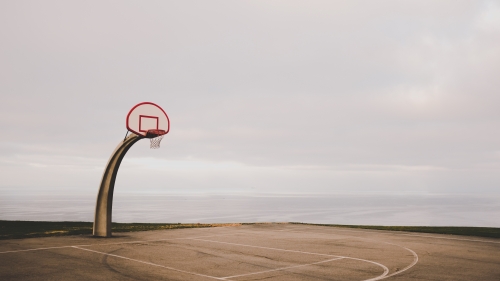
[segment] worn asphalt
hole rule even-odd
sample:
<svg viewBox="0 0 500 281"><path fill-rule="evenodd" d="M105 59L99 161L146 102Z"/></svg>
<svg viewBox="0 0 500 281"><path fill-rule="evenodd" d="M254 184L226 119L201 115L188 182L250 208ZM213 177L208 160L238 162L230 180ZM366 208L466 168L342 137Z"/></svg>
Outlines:
<svg viewBox="0 0 500 281"><path fill-rule="evenodd" d="M4 240L0 241L0 280L233 280L237 281L252 280L397 280L500 280L500 239L494 239L459 236L356 229L290 224L257 224L237 226L120 233L111 238L94 238L88 235Z"/></svg>

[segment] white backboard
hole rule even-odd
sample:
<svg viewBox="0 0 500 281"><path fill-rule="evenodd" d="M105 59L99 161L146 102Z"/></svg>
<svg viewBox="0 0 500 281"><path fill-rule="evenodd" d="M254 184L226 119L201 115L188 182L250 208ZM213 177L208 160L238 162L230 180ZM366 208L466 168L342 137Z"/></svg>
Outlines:
<svg viewBox="0 0 500 281"><path fill-rule="evenodd" d="M128 130L138 135L146 136L148 130L154 129L159 130L163 130L168 133L170 126L170 122L168 117L164 110L159 106L153 103L149 102L143 102L134 106L127 115L126 124Z"/></svg>

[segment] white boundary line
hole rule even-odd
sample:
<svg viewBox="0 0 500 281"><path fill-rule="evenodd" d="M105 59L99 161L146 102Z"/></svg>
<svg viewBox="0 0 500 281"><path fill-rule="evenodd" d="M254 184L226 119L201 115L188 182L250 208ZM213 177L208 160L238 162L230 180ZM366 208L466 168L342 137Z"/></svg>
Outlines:
<svg viewBox="0 0 500 281"><path fill-rule="evenodd" d="M311 254L329 256L333 255L305 252L290 250L255 246L240 244L199 239L197 238L204 238L222 236L232 235L240 233L257 234L261 234L262 231L253 231L247 232L238 231L237 233L210 235L187 238L171 238L152 240L143 240L109 243L85 245L59 246L8 251L0 252L0 254L11 253L67 248L76 248L89 251L93 251L89 249L79 248L80 247L86 247L106 245L128 244L139 243L164 241L175 240L197 240L211 242L230 244L267 249L286 251L307 254ZM443 237L431 235L426 235L406 233L400 233L385 231L362 230L340 229L340 227L330 228L330 229L336 231L367 233L378 232L388 234L420 237L429 238L453 240L499 244L500 241L496 241L477 239L473 239L450 237ZM412 253L414 260L410 265L399 271L387 275L388 269L383 265L372 261L361 259L346 257L336 256L336 259L347 258L373 263L384 268L384 273L383 275L364 281L372 281L384 279L401 273L409 269L419 262L418 255L411 249L395 244L362 237L355 237L357 238L388 244L400 247ZM327 235L328 233L309 232L291 229L283 229L281 230L270 230L274 232L299 232L313 234ZM110 254L106 255L114 256L139 262L152 265L166 268L181 272L184 271L159 265ZM306 266L311 264L307 264L272 270L273 271L283 270L289 268ZM223 277L224 279L218 278L221 280L225 280L231 277ZM215 277L206 275L206 277L215 278L219 277ZM196 273L184 272L189 274L193 274L197 275ZM107 254L105 253L95 251L96 253ZM258 274L256 273L250 273L245 275ZM261 273L267 272L266 270Z"/></svg>
<svg viewBox="0 0 500 281"><path fill-rule="evenodd" d="M327 260L311 263L285 267L274 269L263 271L250 273L237 275L229 276L221 278L223 279L227 279L239 277L252 275L265 273L277 271L281 271L283 270L295 268L302 267L319 264L337 260L344 259L341 257L339 258L329 259Z"/></svg>
<svg viewBox="0 0 500 281"><path fill-rule="evenodd" d="M245 244L227 242L223 242L219 241L202 239L194 238L185 238L189 240L194 240L208 242L224 244L239 246L249 247L270 250L274 250L287 252L291 252L303 254L307 254L325 256L329 257L344 258L343 256L332 255L328 254L317 253L300 251L296 250L292 250L276 248L260 246L249 245Z"/></svg>
<svg viewBox="0 0 500 281"><path fill-rule="evenodd" d="M164 241L175 240L192 239L188 237L189 238L170 238L154 240L144 240L130 241L111 243L94 244L86 245L77 245L57 246L53 247L37 248L19 250L15 250L0 252L0 254L9 253L25 252L32 251L44 250L57 249L68 248L76 246L83 247L99 246L108 245L130 244L137 243L153 242ZM192 237L195 238L204 238L221 236L234 235L232 234L220 234L218 235L212 235L202 236Z"/></svg>
<svg viewBox="0 0 500 281"><path fill-rule="evenodd" d="M412 250L408 248L395 244L387 242L381 242L384 243L390 244L401 247L409 251L413 254L414 258L414 260L411 264L399 271L397 271L382 278L376 279L373 280L379 280L391 277L399 274L411 268L418 263L419 259L418 255Z"/></svg>
<svg viewBox="0 0 500 281"><path fill-rule="evenodd" d="M285 267L262 271L224 277L218 277L195 273L174 268L143 261L113 254L77 247L79 246L67 246L69 247L101 254L124 259L167 269L188 274L220 280L228 280L232 278L278 271L286 270L286 269L302 267L343 259L349 259L362 261L374 264L383 268L384 272L382 275L364 281L371 281L383 279L389 273L389 269L384 265L370 260L341 256L318 253L300 251L283 249L250 245L217 241L195 238L176 238L167 240L193 240L216 243L226 244L271 250L300 253L301 254L308 254L324 256L335 257L335 258L308 264L302 264L293 266ZM162 239L160 240L153 240L156 241L162 241L168 239ZM114 244L122 244L120 243L111 243ZM100 246L104 244L96 244ZM221 234L216 236L222 236ZM108 243L103 245L109 245ZM89 246L95 246L94 244Z"/></svg>
<svg viewBox="0 0 500 281"><path fill-rule="evenodd" d="M376 242L381 243L392 245L402 248L408 251L413 255L414 259L412 263L406 267L399 271L393 273L386 276L381 276L373 279L363 280L366 281L372 281L385 279L399 274L409 269L418 263L419 258L417 254L412 250L406 247L396 244L388 242L381 241L373 239L361 237L356 237L356 238L364 240L368 240ZM329 234L323 233L312 232L315 234L320 234L327 235ZM354 231L352 232L357 232L368 233L370 232L362 231ZM297 232L310 233L310 232L297 231L293 231L293 232ZM352 230L344 230L346 231L350 231Z"/></svg>
<svg viewBox="0 0 500 281"><path fill-rule="evenodd" d="M143 261L113 254L82 248L76 246L72 246L72 248L78 249L82 250L96 253L108 256L110 256L123 259L137 262L149 265L163 268L179 272L197 276L209 278L219 280L226 280L221 278L197 273L186 271L174 268L153 263Z"/></svg>
<svg viewBox="0 0 500 281"><path fill-rule="evenodd" d="M385 279L392 276L397 275L409 269L418 263L419 258L417 254L412 250L403 246L396 244L388 242L381 241L368 238L359 237L355 237L355 238L363 240L368 240L380 243L388 244L396 246L404 249L408 251L413 255L414 259L412 263L406 267L401 270L388 275L382 275L371 279L363 280L366 281L372 281ZM313 234L328 235L328 233L309 232L303 231L292 230L290 231L279 230L277 231L271 231L274 232L281 232L302 233ZM371 262L373 261L348 257L344 257L346 258L366 261ZM352 231L354 232L361 232L366 233L368 232L360 231ZM254 234L260 232L256 231L255 230ZM347 231L351 231L352 230L345 230ZM194 239L197 240L202 240L200 239ZM386 268L387 269L388 268L384 266L384 268ZM349 236L352 237L354 236ZM209 241L211 240L206 240ZM220 242L223 243L225 242Z"/></svg>
<svg viewBox="0 0 500 281"><path fill-rule="evenodd" d="M384 273L377 277L365 280L363 281L369 281L380 280L386 278L387 274L389 273L389 269L384 265L374 261L363 259L344 256L339 256L327 254L308 252L294 250L290 250L277 248L258 246L235 243L217 241L211 240L192 238L188 239L190 240L194 240L201 241L218 243L225 244L248 247L264 249L281 251L288 252L292 252L304 254L308 254L333 257L362 261L374 264L378 266L383 268L384 272Z"/></svg>
<svg viewBox="0 0 500 281"><path fill-rule="evenodd" d="M0 252L0 254L8 253L12 253L25 252L31 251L46 250L55 249L70 248L75 246L57 246L55 247L38 248L28 249L20 250L16 250ZM91 245L75 245L78 246L93 246Z"/></svg>
<svg viewBox="0 0 500 281"><path fill-rule="evenodd" d="M317 264L340 259L349 259L362 261L374 264L384 269L384 273L382 275L363 281L371 281L380 280L402 273L415 265L418 261L418 256L413 250L396 244L359 237L355 237L359 239L371 240L376 242L394 245L405 249L413 254L414 260L411 264L402 270L388 275L389 271L385 265L369 260L357 258L309 252L283 249L266 247L250 245L201 239L202 238L225 236L241 233L254 234L260 234L262 231L256 231L246 232L238 231L237 233L210 235L187 238L171 238L152 240L143 240L109 243L86 245L78 245L38 248L0 252L0 254L54 249L71 248L75 248L125 259L151 265L165 268L180 272L222 280L226 280L229 278L256 274L261 273L284 270L290 268L300 267ZM170 240L193 240L242 246L282 251L325 256L336 257L336 258L325 261L275 269L259 272L226 277L217 277L190 272L156 264L133 259L125 257L92 250L79 247L86 247L108 245L128 244L139 243L165 241L169 241ZM309 232L284 229L271 232L293 232L325 235L326 233ZM335 228L335 230L354 232L368 233L371 231L347 230ZM423 235L417 235L397 233L403 235L428 237ZM477 240L480 242L491 242L493 241ZM440 238L442 237L428 236L432 238ZM450 238L444 237L444 239L454 239L456 238ZM458 240L464 240L462 239L455 239Z"/></svg>
<svg viewBox="0 0 500 281"><path fill-rule="evenodd" d="M318 253L300 251L266 247L218 241L202 239L201 238L224 236L232 235L240 233L255 234L260 232L244 232L238 231L237 233L223 234L181 238L171 238L152 240L142 240L121 242L84 245L79 245L63 246L39 248L9 251L0 252L0 254L7 253L12 253L43 250L70 248L83 250L96 253L146 264L188 274L219 280L228 280L232 278L278 271L324 263L331 261L343 259L350 259L362 261L374 264L384 269L384 273L380 276L364 281L372 281L381 279L388 274L389 270L385 265L369 260L340 256ZM335 258L308 264L304 264L280 268L257 272L225 277L218 277L195 273L157 264L152 263L117 255L84 248L80 247L87 247L109 245L127 244L151 242L166 241L170 240L195 240L207 242L218 243L249 247L297 253L333 257ZM280 230L278 231L293 232L286 230Z"/></svg>

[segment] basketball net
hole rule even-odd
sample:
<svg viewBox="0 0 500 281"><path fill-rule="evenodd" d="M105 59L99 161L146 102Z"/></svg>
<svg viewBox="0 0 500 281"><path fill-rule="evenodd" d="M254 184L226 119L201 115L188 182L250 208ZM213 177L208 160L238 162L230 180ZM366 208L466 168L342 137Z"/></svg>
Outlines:
<svg viewBox="0 0 500 281"><path fill-rule="evenodd" d="M160 143L164 136L166 132L164 130L152 129L150 131L149 129L146 135L147 138L150 138L150 148L152 149L156 149L160 148Z"/></svg>

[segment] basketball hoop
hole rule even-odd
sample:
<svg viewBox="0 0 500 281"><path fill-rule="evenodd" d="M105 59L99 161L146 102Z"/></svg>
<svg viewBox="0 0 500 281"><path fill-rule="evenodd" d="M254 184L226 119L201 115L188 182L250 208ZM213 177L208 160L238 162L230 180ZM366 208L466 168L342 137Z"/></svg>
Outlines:
<svg viewBox="0 0 500 281"><path fill-rule="evenodd" d="M127 130L137 135L150 139L152 149L156 149L160 147L160 143L164 135L168 133L170 129L170 122L168 117L164 110L159 106L150 102L143 102L134 106L129 112L126 119L126 124Z"/></svg>
<svg viewBox="0 0 500 281"><path fill-rule="evenodd" d="M146 138L150 138L150 148L152 149L156 149L160 148L160 143L166 133L166 131L165 130L155 129L149 129L151 130L147 130L147 132L145 136Z"/></svg>

